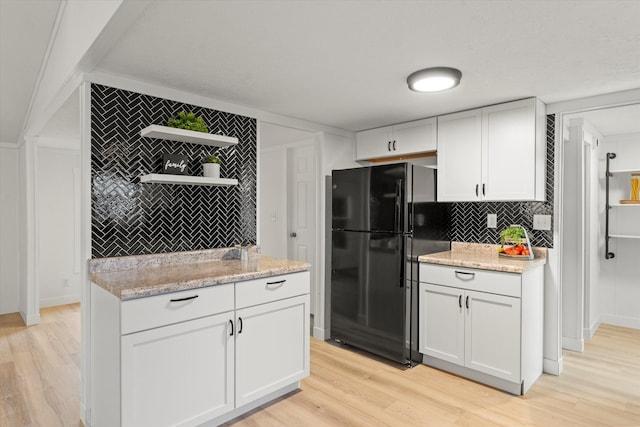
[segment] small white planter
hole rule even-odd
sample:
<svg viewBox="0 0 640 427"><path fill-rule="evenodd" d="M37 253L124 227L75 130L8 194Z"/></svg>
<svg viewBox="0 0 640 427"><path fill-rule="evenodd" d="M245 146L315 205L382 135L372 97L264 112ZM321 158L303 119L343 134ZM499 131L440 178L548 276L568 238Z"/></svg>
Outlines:
<svg viewBox="0 0 640 427"><path fill-rule="evenodd" d="M203 163L203 176L205 177L216 178L220 178L220 164L214 163Z"/></svg>

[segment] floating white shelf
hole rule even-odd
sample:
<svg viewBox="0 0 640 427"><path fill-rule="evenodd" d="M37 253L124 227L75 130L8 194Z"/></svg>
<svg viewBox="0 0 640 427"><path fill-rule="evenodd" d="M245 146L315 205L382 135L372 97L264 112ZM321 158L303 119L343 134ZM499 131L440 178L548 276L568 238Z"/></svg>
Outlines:
<svg viewBox="0 0 640 427"><path fill-rule="evenodd" d="M628 169L622 170L622 169L620 170L611 170L608 172L612 174L631 173L640 173L640 169Z"/></svg>
<svg viewBox="0 0 640 427"><path fill-rule="evenodd" d="M238 184L238 179L218 178L212 178L197 176L163 174L147 174L140 177L142 183L172 184L181 185L191 185L214 186L234 186Z"/></svg>
<svg viewBox="0 0 640 427"><path fill-rule="evenodd" d="M212 134L158 125L151 125L141 130L140 135L144 137L177 141L219 147L225 147L238 144L238 138L221 135Z"/></svg>
<svg viewBox="0 0 640 427"><path fill-rule="evenodd" d="M636 207L636 208L640 207L640 204L636 203L624 203L626 204L618 203L611 203L610 206L613 207L622 207L626 208L631 207Z"/></svg>
<svg viewBox="0 0 640 427"><path fill-rule="evenodd" d="M633 235L615 234L610 234L609 237L611 238L630 239L640 239L640 235Z"/></svg>

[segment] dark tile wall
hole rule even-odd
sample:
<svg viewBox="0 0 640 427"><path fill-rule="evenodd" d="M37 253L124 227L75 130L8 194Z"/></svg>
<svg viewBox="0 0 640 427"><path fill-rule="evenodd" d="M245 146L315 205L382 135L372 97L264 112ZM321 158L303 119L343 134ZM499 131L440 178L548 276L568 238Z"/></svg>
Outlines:
<svg viewBox="0 0 640 427"><path fill-rule="evenodd" d="M511 224L519 224L525 227L529 233L531 242L533 246L553 248L553 231L541 231L533 230L533 214L540 214L553 215L554 183L554 159L555 115L547 115L547 127L546 202L461 202L452 204L452 240L466 242L487 243L500 244L499 232ZM488 213L497 213L497 229L487 229L486 222Z"/></svg>
<svg viewBox="0 0 640 427"><path fill-rule="evenodd" d="M91 91L92 258L185 251L231 246L240 243L256 244L256 158L257 127L255 119L105 86L93 84ZM238 179L239 185L231 187L218 187L140 183L140 176L149 173L160 173L163 153L187 155L189 160L189 175L203 175L200 160L205 154L215 154L222 159L221 177ZM237 137L239 141L237 146L222 148L140 137L140 130L151 124L166 125L167 120L184 109L203 117L211 132Z"/></svg>

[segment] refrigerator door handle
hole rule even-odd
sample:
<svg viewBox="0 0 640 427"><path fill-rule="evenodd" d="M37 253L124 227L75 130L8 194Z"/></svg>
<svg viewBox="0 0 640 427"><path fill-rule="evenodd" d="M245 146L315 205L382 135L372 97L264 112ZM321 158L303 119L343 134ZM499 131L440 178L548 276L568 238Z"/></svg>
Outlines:
<svg viewBox="0 0 640 427"><path fill-rule="evenodd" d="M395 196L395 201L394 224L394 228L396 232L402 232L401 227L401 223L402 217L401 219L402 207L402 198L401 189L402 191L401 181L396 181Z"/></svg>

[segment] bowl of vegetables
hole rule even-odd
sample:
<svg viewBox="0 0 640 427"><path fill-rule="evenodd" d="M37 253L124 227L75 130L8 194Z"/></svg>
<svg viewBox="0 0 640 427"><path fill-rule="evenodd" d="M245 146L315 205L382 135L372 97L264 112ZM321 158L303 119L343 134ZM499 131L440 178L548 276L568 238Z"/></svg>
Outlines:
<svg viewBox="0 0 640 427"><path fill-rule="evenodd" d="M522 226L515 224L503 230L500 234L501 245L498 249L499 256L527 260L534 259L533 253L527 232Z"/></svg>

